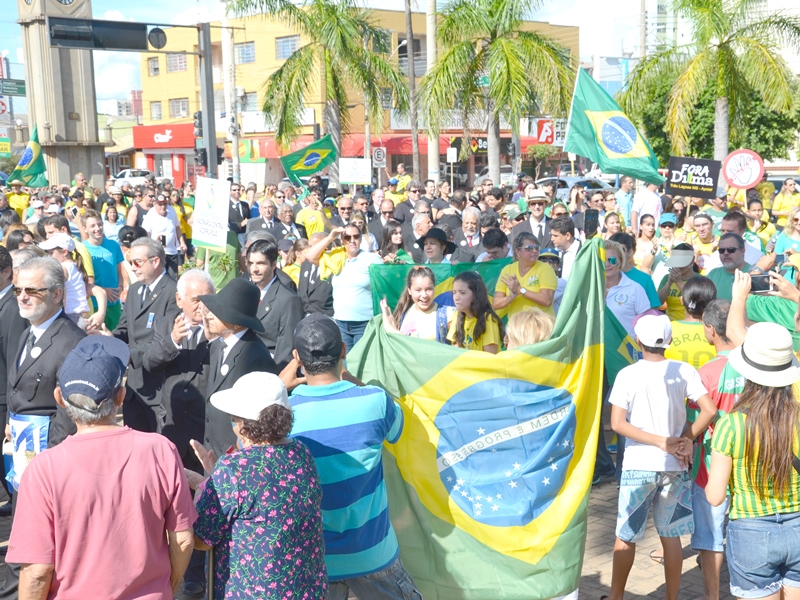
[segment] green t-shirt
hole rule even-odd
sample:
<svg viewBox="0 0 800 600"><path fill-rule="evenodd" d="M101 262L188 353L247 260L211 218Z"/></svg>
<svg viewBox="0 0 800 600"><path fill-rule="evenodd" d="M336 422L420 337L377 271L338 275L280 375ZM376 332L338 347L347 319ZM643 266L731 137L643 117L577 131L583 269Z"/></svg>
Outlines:
<svg viewBox="0 0 800 600"><path fill-rule="evenodd" d="M714 209L710 204L703 207L701 211L708 214L712 219L714 224L712 232L714 236L720 236L720 226L723 218L727 215L727 211L721 211Z"/></svg>
<svg viewBox="0 0 800 600"><path fill-rule="evenodd" d="M751 294L746 301L747 318L753 322L772 322L780 325L787 329L793 337L794 351L800 351L800 335L795 329L794 318L799 306L794 302L780 297L756 294Z"/></svg>
<svg viewBox="0 0 800 600"><path fill-rule="evenodd" d="M707 277L715 284L717 291L717 299L725 299L730 301L732 298L732 286L734 282L735 273L730 273L723 267L717 267L707 273ZM740 270L747 273L751 267L746 262Z"/></svg>

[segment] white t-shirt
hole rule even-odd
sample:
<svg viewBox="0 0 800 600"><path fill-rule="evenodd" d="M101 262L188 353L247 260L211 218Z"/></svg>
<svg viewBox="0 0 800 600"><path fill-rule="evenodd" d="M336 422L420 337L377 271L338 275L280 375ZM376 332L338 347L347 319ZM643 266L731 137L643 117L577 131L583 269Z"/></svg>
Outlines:
<svg viewBox="0 0 800 600"><path fill-rule="evenodd" d="M176 227L179 227L179 221L177 216L174 211L168 211L166 216L163 217L154 210L150 210L145 217L141 225L147 232L150 237L157 240L162 236L166 237L165 254L173 256L178 254L178 245Z"/></svg>
<svg viewBox="0 0 800 600"><path fill-rule="evenodd" d="M83 277L76 264L70 260L62 264L67 272L67 280L65 284L65 303L64 312L67 314L81 314L89 311L86 286Z"/></svg>
<svg viewBox="0 0 800 600"><path fill-rule="evenodd" d="M643 287L629 278L623 272L619 284L609 289L606 296L606 305L612 312L629 334L634 338L633 318L651 308L650 302Z"/></svg>
<svg viewBox="0 0 800 600"><path fill-rule="evenodd" d="M617 376L609 398L611 404L627 410L627 421L642 431L664 437L678 437L683 433L686 420L686 398L696 401L707 392L696 369L687 363L668 359L657 362L642 360L621 370ZM622 470L671 471L681 471L680 463L675 457L654 446L637 442L626 437Z"/></svg>
<svg viewBox="0 0 800 600"><path fill-rule="evenodd" d="M645 215L652 215L658 224L662 210L662 206L661 197L656 193L645 188L636 194L633 200L633 204L631 212L637 212L637 219L640 220Z"/></svg>

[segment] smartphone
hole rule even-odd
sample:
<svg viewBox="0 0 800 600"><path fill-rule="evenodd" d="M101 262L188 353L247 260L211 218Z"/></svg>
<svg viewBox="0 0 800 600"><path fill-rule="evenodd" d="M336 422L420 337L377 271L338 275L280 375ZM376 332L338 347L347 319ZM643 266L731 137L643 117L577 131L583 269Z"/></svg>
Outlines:
<svg viewBox="0 0 800 600"><path fill-rule="evenodd" d="M584 233L587 240L597 234L599 223L599 211L596 209L587 209L584 213Z"/></svg>
<svg viewBox="0 0 800 600"><path fill-rule="evenodd" d="M770 273L765 273L763 274L755 274L751 275L751 294L766 294L774 289L770 281Z"/></svg>
<svg viewBox="0 0 800 600"><path fill-rule="evenodd" d="M159 235L159 239L162 245L162 246L166 247L166 236L164 235L160 236Z"/></svg>
<svg viewBox="0 0 800 600"><path fill-rule="evenodd" d="M79 209L76 207L72 207L71 210L73 217L77 216Z"/></svg>
<svg viewBox="0 0 800 600"><path fill-rule="evenodd" d="M776 255L775 262L775 264L774 262L775 267L779 267L785 263L787 259L787 255L785 254L779 254L781 255Z"/></svg>

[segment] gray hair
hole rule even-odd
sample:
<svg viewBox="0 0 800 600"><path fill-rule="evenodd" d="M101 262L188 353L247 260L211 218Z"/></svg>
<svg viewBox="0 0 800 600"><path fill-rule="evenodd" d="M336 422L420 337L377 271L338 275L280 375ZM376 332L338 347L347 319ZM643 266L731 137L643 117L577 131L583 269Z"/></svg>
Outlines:
<svg viewBox="0 0 800 600"><path fill-rule="evenodd" d="M416 227L423 219L427 219L431 220L429 215L425 214L416 214L412 219L412 229L416 229Z"/></svg>
<svg viewBox="0 0 800 600"><path fill-rule="evenodd" d="M419 213L421 208L425 208L429 209L431 208L430 203L425 200L418 200L414 205L414 211L415 213Z"/></svg>
<svg viewBox="0 0 800 600"><path fill-rule="evenodd" d="M424 187L419 180L415 179L411 179L406 186L406 190L410 188L413 188L424 189Z"/></svg>
<svg viewBox="0 0 800 600"><path fill-rule="evenodd" d="M19 263L18 272L37 271L42 271L44 278L44 285L50 290L65 289L65 277L63 269L59 262L53 258L49 257L34 257ZM15 256L15 263L17 257Z"/></svg>
<svg viewBox="0 0 800 600"><path fill-rule="evenodd" d="M181 297L185 296L187 286L190 281L194 281L204 283L213 292L215 288L213 280L209 274L203 269L194 268L184 272L179 279L177 283L177 292Z"/></svg>
<svg viewBox="0 0 800 600"><path fill-rule="evenodd" d="M246 234L245 241L245 245L250 244L258 240L264 240L269 241L276 245L277 245L277 240L275 236L268 231L258 230L254 230Z"/></svg>
<svg viewBox="0 0 800 600"><path fill-rule="evenodd" d="M71 420L77 424L88 425L92 425L114 415L117 410L113 397L102 401L99 404L94 400L82 394L71 394L68 398L69 402L65 402L65 408Z"/></svg>
<svg viewBox="0 0 800 600"><path fill-rule="evenodd" d="M161 266L166 267L166 256L164 248L160 242L149 237L143 237L135 240L131 243L131 248L142 246L147 248L148 258L157 257L160 259Z"/></svg>
<svg viewBox="0 0 800 600"><path fill-rule="evenodd" d="M465 208L462 212L462 219L469 215L475 215L479 223L481 218L482 213L478 207L470 206Z"/></svg>

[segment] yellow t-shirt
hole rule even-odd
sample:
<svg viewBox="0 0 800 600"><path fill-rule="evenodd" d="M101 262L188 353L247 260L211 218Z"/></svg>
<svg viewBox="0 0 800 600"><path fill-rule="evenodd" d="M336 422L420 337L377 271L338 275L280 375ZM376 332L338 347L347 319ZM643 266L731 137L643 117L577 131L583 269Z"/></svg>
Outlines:
<svg viewBox="0 0 800 600"><path fill-rule="evenodd" d="M667 315L671 321L682 321L685 317L685 308L682 303L682 292L674 282L669 282L669 292L666 301ZM665 276L659 287L660 290L666 283L668 276Z"/></svg>
<svg viewBox="0 0 800 600"><path fill-rule="evenodd" d="M502 277L506 275L512 275L517 278L521 287L533 292L539 292L543 290L551 290L555 291L558 285L558 279L550 264L538 261L524 274L519 273L519 263L515 262L503 268L500 274L495 291L510 296L509 288L502 282ZM542 306L518 294L507 308L507 314L509 318L513 315L527 308L537 307L547 314L555 315L552 305L548 306Z"/></svg>
<svg viewBox="0 0 800 600"><path fill-rule="evenodd" d="M756 185L756 189L758 192L764 209L768 210L772 208L773 198L776 190L774 184L768 181L763 181Z"/></svg>
<svg viewBox="0 0 800 600"><path fill-rule="evenodd" d="M325 227L321 210L306 207L299 211L296 217L296 223L301 224L305 227L307 236L309 237L315 233L322 232L324 231Z"/></svg>
<svg viewBox="0 0 800 600"><path fill-rule="evenodd" d="M697 369L716 356L716 350L706 339L702 322L672 321L672 343L665 353L666 358L685 362Z"/></svg>
<svg viewBox="0 0 800 600"><path fill-rule="evenodd" d="M727 191L728 195L732 197L732 201L728 201L728 208L730 209L738 206L743 209L745 208L745 203L747 198L746 194L746 190L742 189L735 188L729 187Z"/></svg>
<svg viewBox="0 0 800 600"><path fill-rule="evenodd" d="M700 269L700 274L705 275L706 273L705 264L708 259L717 249L719 238L715 236L711 241L707 243L702 241L697 235L696 232L687 237L687 242L692 245L697 255L696 263Z"/></svg>
<svg viewBox="0 0 800 600"><path fill-rule="evenodd" d="M393 192L386 191L384 195L385 195L385 199L391 200L394 204L396 206L405 199L405 194L391 193Z"/></svg>
<svg viewBox="0 0 800 600"><path fill-rule="evenodd" d="M758 231L754 231L751 227L751 231L753 231L758 236L765 248L768 244L771 238L777 231L776 226L770 222L766 222L766 227L760 228L760 225ZM767 216L765 212L765 216Z"/></svg>
<svg viewBox="0 0 800 600"><path fill-rule="evenodd" d="M282 269L292 280L296 285L299 285L299 280L300 266L295 263L293 264L284 266Z"/></svg>
<svg viewBox="0 0 800 600"><path fill-rule="evenodd" d="M24 192L17 193L9 192L6 196L9 206L17 212L21 221L26 220L23 218L24 210L28 208L30 201L30 195Z"/></svg>
<svg viewBox="0 0 800 600"><path fill-rule="evenodd" d="M83 243L79 241L75 240L75 244L76 246L75 251L81 256L83 267L88 277L94 277L94 271L93 267L92 258L90 254Z"/></svg>
<svg viewBox="0 0 800 600"><path fill-rule="evenodd" d="M180 229L182 233L186 239L192 239L192 227L188 224L188 220L192 214L194 209L191 206L184 204L185 217L181 210L175 209L177 215L179 220Z"/></svg>
<svg viewBox="0 0 800 600"><path fill-rule="evenodd" d="M347 261L347 255L344 247L338 247L324 253L320 256L318 266L320 280L327 280L332 276L341 273Z"/></svg>
<svg viewBox="0 0 800 600"><path fill-rule="evenodd" d="M796 192L792 195L781 193L777 194L774 199L772 208L773 212L789 212L793 208L800 205L800 193ZM777 226L785 226L786 224L787 217L782 216L777 218Z"/></svg>
<svg viewBox="0 0 800 600"><path fill-rule="evenodd" d="M412 181L412 177L408 173L397 177L398 181L396 191L401 192L405 191L408 184Z"/></svg>
<svg viewBox="0 0 800 600"><path fill-rule="evenodd" d="M477 322L477 318L465 318L464 324L465 340L465 349L482 351L485 346L496 344L499 350L502 346L499 324L492 317L487 317L486 322L486 329L483 335L477 340L473 340L473 334ZM450 323L447 339L452 343L455 341L458 318L457 312Z"/></svg>

